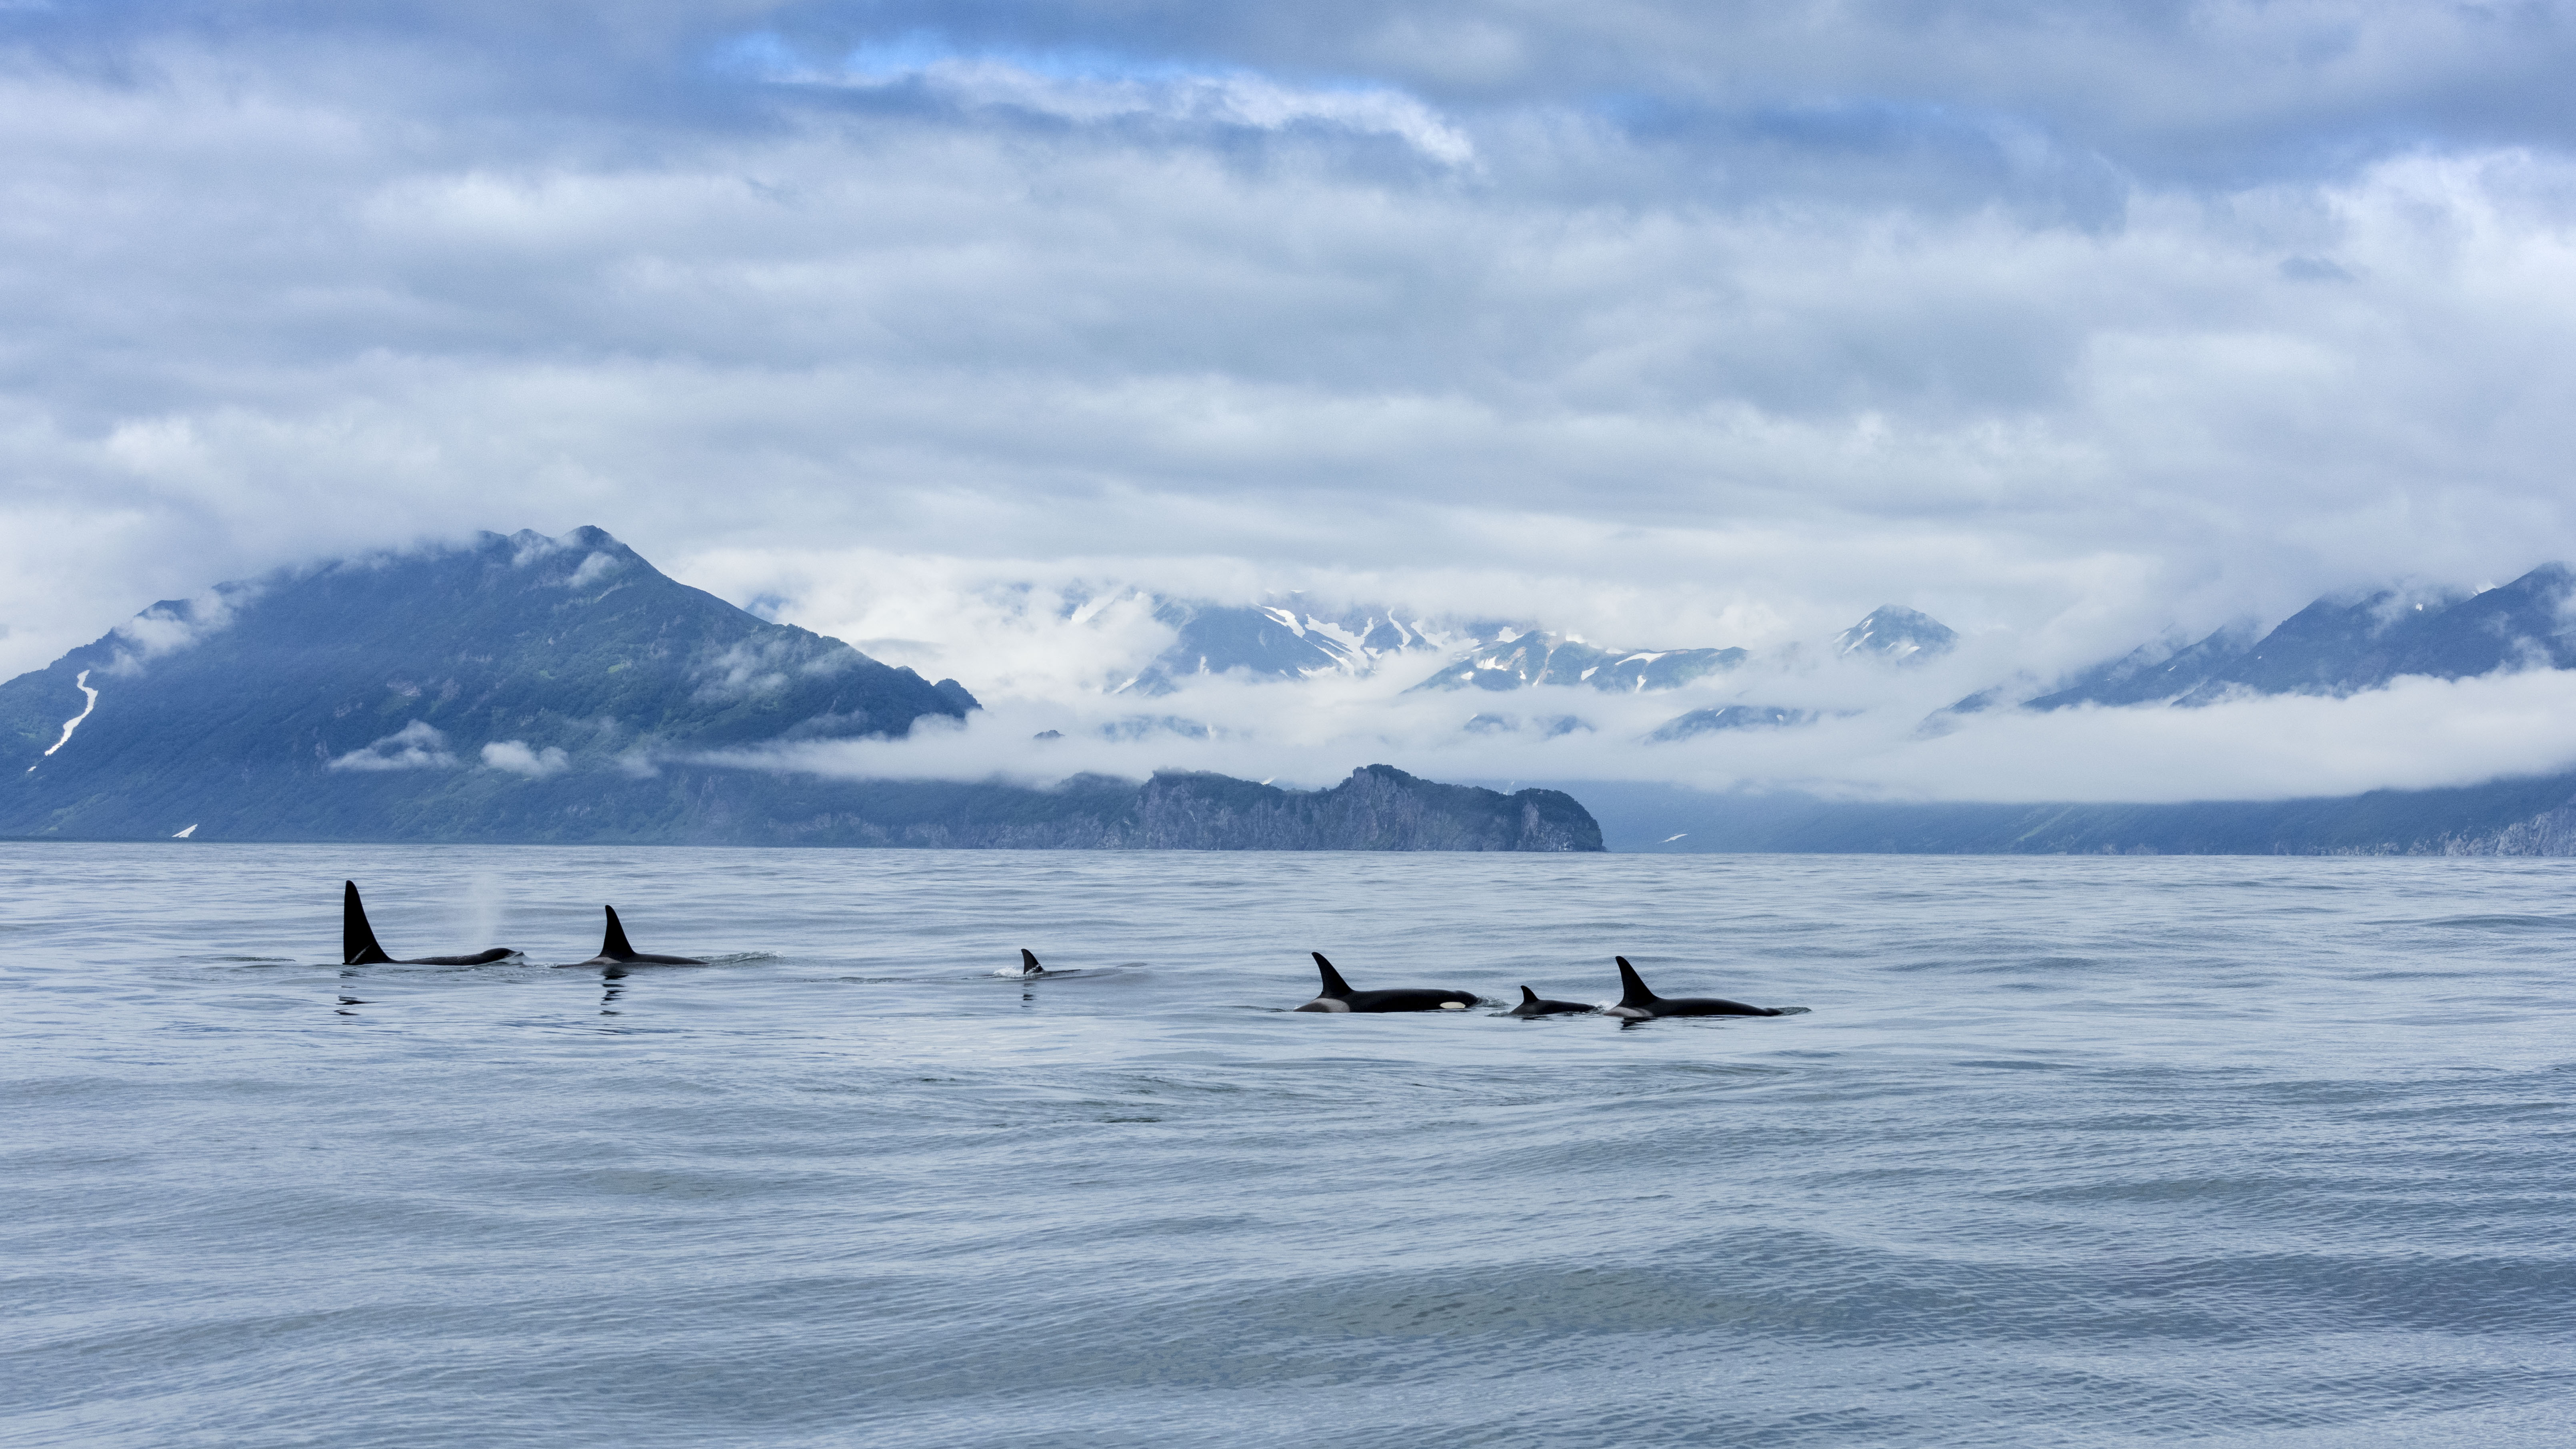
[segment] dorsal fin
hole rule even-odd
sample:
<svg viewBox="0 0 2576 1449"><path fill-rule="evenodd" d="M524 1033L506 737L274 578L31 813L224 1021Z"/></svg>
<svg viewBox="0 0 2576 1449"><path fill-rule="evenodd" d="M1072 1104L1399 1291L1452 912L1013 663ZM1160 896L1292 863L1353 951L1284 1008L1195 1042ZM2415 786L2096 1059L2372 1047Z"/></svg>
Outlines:
<svg viewBox="0 0 2576 1449"><path fill-rule="evenodd" d="M373 964L390 964L392 960L376 941L364 911L358 890L352 881L344 881L343 945L344 965Z"/></svg>
<svg viewBox="0 0 2576 1449"><path fill-rule="evenodd" d="M1659 1000L1647 987L1624 956L1614 957L1622 980L1623 990L1621 1005L1625 1007L1641 1007Z"/></svg>
<svg viewBox="0 0 2576 1449"><path fill-rule="evenodd" d="M613 906L608 906L604 908L606 915L606 928L600 955L611 960L627 960L636 955L628 940Z"/></svg>
<svg viewBox="0 0 2576 1449"><path fill-rule="evenodd" d="M1043 969L1034 954L1026 948L1021 948L1023 974L1033 974L1040 973Z"/></svg>
<svg viewBox="0 0 2576 1449"><path fill-rule="evenodd" d="M1522 988L1524 1000L1523 1005L1535 1005L1540 999L1532 989L1525 985Z"/></svg>
<svg viewBox="0 0 2576 1449"><path fill-rule="evenodd" d="M1346 998L1352 994L1352 990L1329 961L1320 952L1312 954L1321 974L1322 988L1320 994L1323 998L1332 999Z"/></svg>

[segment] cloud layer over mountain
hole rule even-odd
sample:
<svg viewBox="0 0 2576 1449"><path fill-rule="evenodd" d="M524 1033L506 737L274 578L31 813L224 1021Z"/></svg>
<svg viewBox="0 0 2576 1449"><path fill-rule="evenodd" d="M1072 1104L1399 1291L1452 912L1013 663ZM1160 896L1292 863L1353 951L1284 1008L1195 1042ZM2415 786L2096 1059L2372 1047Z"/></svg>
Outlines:
<svg viewBox="0 0 2576 1449"><path fill-rule="evenodd" d="M2238 698L2205 707L1998 711L1945 734L1919 728L1923 716L1978 673L1965 660L1898 680L1862 664L1748 670L1720 690L1624 696L1552 688L1505 696L1403 692L1413 674L1280 685L1214 679L1156 701L1077 695L1045 699L994 697L961 728L918 731L911 740L830 742L723 757L835 778L1001 776L1043 782L1084 770L1135 777L1157 768L1204 769L1309 786L1327 785L1361 756L1439 778L1508 781L1661 780L1708 790L1794 789L1837 798L2016 802L2265 800L2466 784L2576 769L2576 744L2564 724L2576 711L2576 671L2537 671L2458 680L2411 677L2349 697L2298 695ZM1659 742L1650 735L1687 709L1737 696L1805 707L1815 718L1785 727L1727 729Z"/></svg>
<svg viewBox="0 0 2576 1449"><path fill-rule="evenodd" d="M1046 652L992 591L1108 580L1216 598L1298 587L1520 618L1639 646L1765 646L1825 636L1884 601L1918 606L2043 672L2401 574L2476 586L2576 552L2562 461L2576 453L2576 162L2562 82L2576 56L2576 5L2157 2L2079 13L2040 4L782 4L138 5L0 9L0 306L0 674L36 666L146 604L292 561L478 529L605 524L679 576L803 625L934 648L972 688L1093 668Z"/></svg>

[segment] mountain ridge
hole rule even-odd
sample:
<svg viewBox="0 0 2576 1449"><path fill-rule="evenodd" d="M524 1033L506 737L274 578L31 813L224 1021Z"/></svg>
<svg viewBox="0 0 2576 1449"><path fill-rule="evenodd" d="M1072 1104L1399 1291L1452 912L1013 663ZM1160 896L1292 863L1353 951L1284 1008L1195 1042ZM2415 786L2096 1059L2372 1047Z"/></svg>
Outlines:
<svg viewBox="0 0 2576 1449"><path fill-rule="evenodd" d="M2243 695L2314 694L2347 695L2411 676L2456 679L2521 668L2576 668L2576 569L2554 562L2541 565L2505 584L2480 591L2419 591L2384 585L2324 595L2267 630L2234 623L2186 646L2160 653L2154 644L2079 671L2019 707L2047 711L2087 704L2113 706L2168 704L2189 708Z"/></svg>
<svg viewBox="0 0 2576 1449"><path fill-rule="evenodd" d="M962 685L882 664L839 640L763 619L669 578L602 530L581 527L562 536L480 534L462 544L362 556L215 586L195 600L163 601L46 666L0 684L0 836L29 839L480 841L1214 849L1599 850L1599 828L1578 802L1557 792L1448 786L1373 765L1326 791L1291 791L1210 774L1160 773L1143 782L1084 775L1046 788L1000 781L847 781L725 761L765 745L909 735L917 726L952 727L980 706Z"/></svg>
<svg viewBox="0 0 2576 1449"><path fill-rule="evenodd" d="M962 685L887 666L834 639L763 620L665 576L601 529L582 527L562 536L481 534L462 544L340 560L217 586L193 601L164 601L44 667L0 684L0 829L118 808L119 797L186 795L194 780L252 772L285 789L297 778L435 772L472 762L522 775L617 762L636 770L663 754L788 740L902 736L923 718L961 720L978 705Z"/></svg>

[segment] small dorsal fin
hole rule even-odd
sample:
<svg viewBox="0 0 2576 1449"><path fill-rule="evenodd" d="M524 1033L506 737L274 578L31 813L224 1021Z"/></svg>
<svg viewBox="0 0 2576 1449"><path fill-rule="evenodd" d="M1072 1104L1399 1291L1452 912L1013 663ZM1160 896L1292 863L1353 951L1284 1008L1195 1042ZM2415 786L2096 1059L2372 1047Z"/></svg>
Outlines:
<svg viewBox="0 0 2576 1449"><path fill-rule="evenodd" d="M1534 1005L1540 1000L1534 991L1524 984L1522 988L1524 1000L1523 1005Z"/></svg>
<svg viewBox="0 0 2576 1449"><path fill-rule="evenodd" d="M392 958L378 944L365 914L358 890L353 881L344 881L343 946L344 965L374 964L390 964Z"/></svg>
<svg viewBox="0 0 2576 1449"><path fill-rule="evenodd" d="M606 906L605 910L606 920L605 933L600 955L611 960L627 960L636 955L628 940L613 906Z"/></svg>
<svg viewBox="0 0 2576 1449"><path fill-rule="evenodd" d="M1627 1007L1641 1007L1659 1000L1645 984L1624 956L1614 957L1622 980L1623 990L1621 1005Z"/></svg>
<svg viewBox="0 0 2576 1449"><path fill-rule="evenodd" d="M1037 974L1042 972L1043 968L1032 952L1025 948L1021 948L1022 966L1023 974Z"/></svg>
<svg viewBox="0 0 2576 1449"><path fill-rule="evenodd" d="M1353 992L1329 960L1318 952L1311 953L1320 971L1322 984L1321 997L1329 999L1338 999L1350 996Z"/></svg>

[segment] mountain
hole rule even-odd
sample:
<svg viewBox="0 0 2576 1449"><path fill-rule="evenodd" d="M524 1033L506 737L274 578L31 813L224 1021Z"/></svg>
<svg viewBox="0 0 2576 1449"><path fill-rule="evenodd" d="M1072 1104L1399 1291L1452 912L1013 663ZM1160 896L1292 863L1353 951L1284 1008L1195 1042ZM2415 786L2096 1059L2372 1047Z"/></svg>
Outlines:
<svg viewBox="0 0 2576 1449"><path fill-rule="evenodd" d="M0 833L159 836L242 814L276 819L285 799L315 828L351 826L386 808L428 809L562 773L650 774L660 760L699 751L785 741L905 735L920 719L961 720L977 703L962 686L886 666L839 641L763 620L667 577L605 531L586 527L561 536L483 534L461 546L371 556L219 586L195 601L165 601L47 667L0 684Z"/></svg>
<svg viewBox="0 0 2576 1449"><path fill-rule="evenodd" d="M1542 685L1584 685L1607 692L1638 693L1671 689L1735 669L1752 659L1749 651L1737 647L1664 650L1599 649L1571 635L1532 630L1506 636L1467 653L1414 688L1421 690L1479 689L1497 691ZM1884 605L1835 638L1837 656L1912 663L1950 649L1958 636L1938 621L1908 608ZM1676 738L1710 728L1734 728L1737 722L1683 724L1712 711L1699 711L1671 722L1656 738Z"/></svg>
<svg viewBox="0 0 2576 1449"><path fill-rule="evenodd" d="M2076 675L2024 707L2045 710L2085 703L2112 705L2163 702L2197 706L2240 694L2350 694L2414 674L2452 680L2507 669L2576 667L2576 621L2569 618L2576 572L2556 563L2541 566L2505 585L2474 594L2416 593L2388 587L2318 599L2258 639L2242 628L2222 630L2184 649L2158 656L2153 645Z"/></svg>
<svg viewBox="0 0 2576 1449"><path fill-rule="evenodd" d="M904 735L921 721L960 722L978 704L962 686L887 667L840 641L763 620L667 577L607 533L587 527L559 537L483 534L463 546L372 556L222 585L195 601L165 601L47 667L0 684L0 835L64 839L492 841L1271 849L1599 850L1599 829L1579 803L1559 792L1446 786L1373 765L1328 791L1291 791L1205 774L1163 774L1143 783L1085 775L1048 789L996 782L827 780L741 764L743 750L773 743Z"/></svg>
<svg viewBox="0 0 2576 1449"><path fill-rule="evenodd" d="M1175 643L1110 692L1155 696L1171 694L1191 677L1237 674L1254 679L1298 680L1331 673L1368 674L1396 658L1442 652L1454 657L1413 689L1504 691L1539 685L1585 686L1608 693L1639 693L1672 689L1735 669L1754 657L1744 648L1602 649L1575 636L1490 620L1469 622L1399 617L1394 611L1358 607L1332 617L1305 610L1294 595L1267 604L1238 606L1171 598L1155 603L1155 617L1176 630ZM1958 636L1935 619L1891 604L1874 611L1834 640L1837 655L1901 663L1931 658L1951 648Z"/></svg>
<svg viewBox="0 0 2576 1449"><path fill-rule="evenodd" d="M2240 687L2258 693L2348 693L2377 686L2409 674L2455 679L2506 669L2576 667L2576 639L2564 612L2576 578L2565 565L2550 563L2500 587L2466 597L2443 595L2413 600L2396 589L2379 589L2357 598L2323 598L2287 620L2245 654L2183 697L2182 703L2201 703Z"/></svg>
<svg viewBox="0 0 2576 1449"><path fill-rule="evenodd" d="M1420 690L1474 688L1503 691L1533 685L1586 685L1599 690L1624 693L1666 689L1733 668L1751 656L1742 648L1647 651L1611 651L1598 649L1572 637L1531 630L1472 651L1413 688Z"/></svg>
<svg viewBox="0 0 2576 1449"><path fill-rule="evenodd" d="M1891 663L1919 662L1946 653L1956 644L1957 633L1926 614L1897 605L1883 605L1837 636L1832 645L1837 656L1872 658Z"/></svg>
<svg viewBox="0 0 2576 1449"><path fill-rule="evenodd" d="M2257 635L2251 627L2240 624L2223 628L2196 642L2182 645L2149 644L2121 657L2083 671L2047 695L2027 701L2025 707L2045 711L2082 703L2117 705L2158 702L2174 699L2205 683L2250 652Z"/></svg>
<svg viewBox="0 0 2576 1449"><path fill-rule="evenodd" d="M1330 618L1305 611L1294 598L1277 604L1234 606L1192 600L1158 600L1154 617L1177 630L1176 642L1135 675L1110 692L1156 696L1173 693L1183 678L1240 672L1255 679L1300 679L1328 673L1367 674L1390 656L1428 651L1445 652L1482 636L1461 637L1420 620L1404 621L1385 609L1358 608Z"/></svg>

